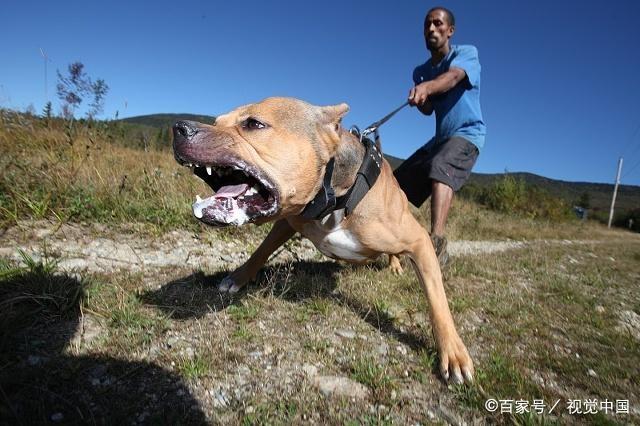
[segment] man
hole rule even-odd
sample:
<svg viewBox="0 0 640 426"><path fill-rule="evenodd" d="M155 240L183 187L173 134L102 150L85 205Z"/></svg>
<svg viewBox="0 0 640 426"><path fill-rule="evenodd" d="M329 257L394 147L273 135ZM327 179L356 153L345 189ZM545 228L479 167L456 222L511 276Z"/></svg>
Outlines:
<svg viewBox="0 0 640 426"><path fill-rule="evenodd" d="M479 99L480 85L480 66L476 47L469 45L449 45L455 30L455 18L447 8L434 7L427 13L424 23L424 39L432 58L415 68L413 75L414 85L408 96L409 103L425 115L431 115L435 110L436 122L436 134L430 141L418 150L395 171L396 178L411 203L418 207L431 195L431 237L441 266L445 265L449 257L446 248L445 227L454 192L458 191L468 179L484 141L486 130L482 117Z"/></svg>

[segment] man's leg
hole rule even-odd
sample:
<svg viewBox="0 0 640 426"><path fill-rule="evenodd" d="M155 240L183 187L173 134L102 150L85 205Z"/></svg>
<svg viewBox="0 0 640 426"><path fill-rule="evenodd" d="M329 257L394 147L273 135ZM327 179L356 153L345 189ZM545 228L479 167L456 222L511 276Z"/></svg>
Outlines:
<svg viewBox="0 0 640 426"><path fill-rule="evenodd" d="M444 236L446 224L450 207L452 202L454 192L451 187L441 182L432 179L431 211L431 234L440 237Z"/></svg>

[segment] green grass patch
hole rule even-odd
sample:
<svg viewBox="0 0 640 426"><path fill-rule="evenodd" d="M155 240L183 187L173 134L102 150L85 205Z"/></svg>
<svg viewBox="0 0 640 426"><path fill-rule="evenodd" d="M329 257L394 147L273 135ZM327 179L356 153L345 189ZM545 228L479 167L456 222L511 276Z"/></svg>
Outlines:
<svg viewBox="0 0 640 426"><path fill-rule="evenodd" d="M192 357L182 357L176 364L178 370L183 377L188 380L196 380L202 378L211 372L210 366L211 362L207 357L199 356Z"/></svg>
<svg viewBox="0 0 640 426"><path fill-rule="evenodd" d="M295 401L278 401L271 403L263 403L254 408L252 413L245 414L241 420L241 424L246 426L261 425L282 425L291 424L300 410L300 408Z"/></svg>
<svg viewBox="0 0 640 426"><path fill-rule="evenodd" d="M391 392L394 388L394 381L390 374L387 366L380 364L374 358L366 357L357 358L350 366L350 377L354 380L366 386L372 390L374 397L377 401L384 402L389 400Z"/></svg>
<svg viewBox="0 0 640 426"><path fill-rule="evenodd" d="M234 321L241 323L254 320L258 314L258 309L256 306L244 303L236 305L232 305L227 308L227 312Z"/></svg>

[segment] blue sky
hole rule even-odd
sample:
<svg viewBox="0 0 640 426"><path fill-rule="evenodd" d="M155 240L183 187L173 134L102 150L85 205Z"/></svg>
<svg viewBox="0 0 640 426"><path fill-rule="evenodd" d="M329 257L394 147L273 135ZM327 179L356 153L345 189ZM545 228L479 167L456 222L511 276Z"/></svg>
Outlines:
<svg viewBox="0 0 640 426"><path fill-rule="evenodd" d="M40 112L45 102L44 67L40 47L48 54L48 96L59 110L55 95L56 69L65 70L69 62L83 61L90 76L106 80L110 88L103 117L123 117L161 112L217 114L271 96L293 96L317 104L349 103L351 109L343 124L364 127L403 103L410 88L412 69L429 58L422 35L423 14L436 3L420 1L322 1L160 2L111 1L107 2L23 1L5 0L0 15L0 107L23 109L31 104ZM526 171L552 178L574 181L613 182L619 155L624 157L623 184L640 185L640 81L640 25L640 2L617 0L611 2L545 0L537 1L442 1L456 14L457 28L452 43L477 45L482 66L481 100L488 135L474 172ZM407 107L381 129L384 151L404 159L434 134L434 119Z"/></svg>

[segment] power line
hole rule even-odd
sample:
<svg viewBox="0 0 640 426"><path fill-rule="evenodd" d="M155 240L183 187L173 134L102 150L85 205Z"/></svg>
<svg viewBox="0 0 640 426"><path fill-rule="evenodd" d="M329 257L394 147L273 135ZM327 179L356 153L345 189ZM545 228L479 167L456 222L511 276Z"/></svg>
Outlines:
<svg viewBox="0 0 640 426"><path fill-rule="evenodd" d="M623 178L624 178L630 175L633 170L639 166L640 166L640 160L632 166L629 170L627 170L623 176Z"/></svg>
<svg viewBox="0 0 640 426"><path fill-rule="evenodd" d="M47 55L42 48L40 48L40 52L44 62L44 79L45 97L45 101L48 102L49 100L48 95L47 68L47 62L51 61L49 57Z"/></svg>
<svg viewBox="0 0 640 426"><path fill-rule="evenodd" d="M625 145L623 150L621 152L621 156L623 156L626 154L626 150L629 148L637 134L640 132L640 122ZM640 144L637 145L636 148L633 153L639 148L640 148Z"/></svg>

